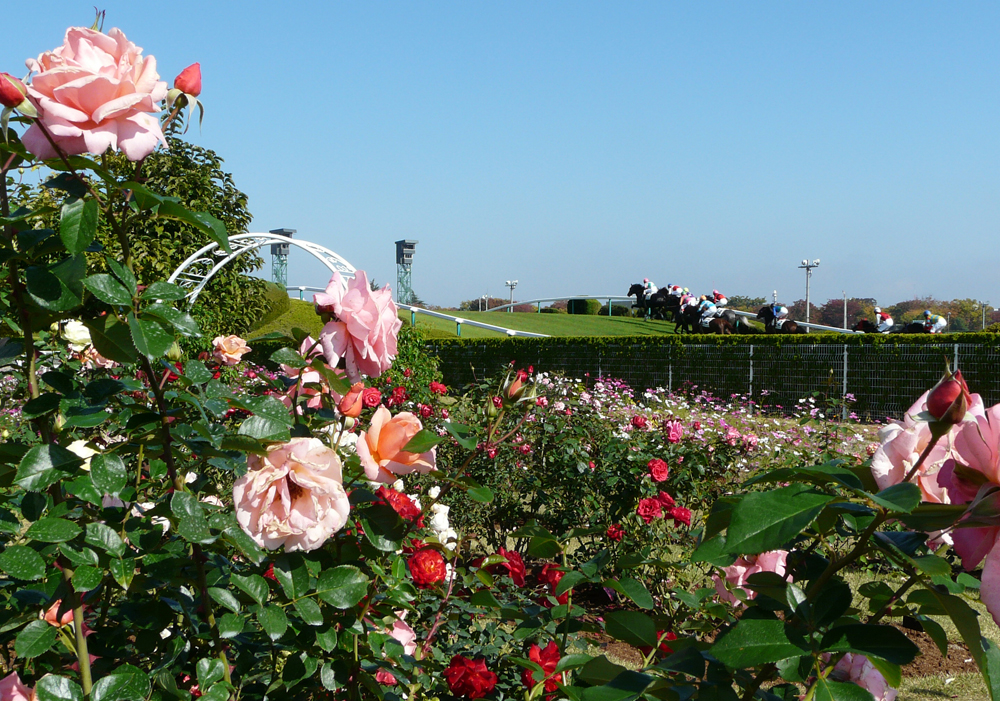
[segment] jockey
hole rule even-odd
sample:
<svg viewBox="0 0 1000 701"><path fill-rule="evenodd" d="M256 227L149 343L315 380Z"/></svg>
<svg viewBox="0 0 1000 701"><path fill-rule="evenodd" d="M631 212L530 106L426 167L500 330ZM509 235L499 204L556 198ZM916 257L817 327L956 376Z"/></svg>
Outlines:
<svg viewBox="0 0 1000 701"><path fill-rule="evenodd" d="M780 322L784 320L788 314L788 308L778 303L775 303L771 306L775 321L775 325L780 325Z"/></svg>
<svg viewBox="0 0 1000 701"><path fill-rule="evenodd" d="M682 292L680 299L680 303L682 307L697 306L699 302L696 297L688 292L685 288Z"/></svg>
<svg viewBox="0 0 1000 701"><path fill-rule="evenodd" d="M700 321L701 325L707 327L710 321L717 316L719 311L715 303L707 295L703 295L698 304L698 310L700 314Z"/></svg>
<svg viewBox="0 0 1000 701"><path fill-rule="evenodd" d="M647 278L644 278L643 283L644 292L644 296L647 300L654 294L658 291L657 286Z"/></svg>
<svg viewBox="0 0 1000 701"><path fill-rule="evenodd" d="M877 331L884 334L888 333L895 323L888 313L882 311L879 307L875 307L874 311L876 316Z"/></svg>
<svg viewBox="0 0 1000 701"><path fill-rule="evenodd" d="M929 310L925 310L924 315L924 325L925 329L928 333L937 334L941 333L948 323L944 318L938 315L934 314Z"/></svg>
<svg viewBox="0 0 1000 701"><path fill-rule="evenodd" d="M675 297L680 298L684 296L684 291L682 287L678 285L672 285L669 289L669 294Z"/></svg>
<svg viewBox="0 0 1000 701"><path fill-rule="evenodd" d="M717 290L713 290L712 298L717 307L723 307L728 304L728 300L722 293Z"/></svg>

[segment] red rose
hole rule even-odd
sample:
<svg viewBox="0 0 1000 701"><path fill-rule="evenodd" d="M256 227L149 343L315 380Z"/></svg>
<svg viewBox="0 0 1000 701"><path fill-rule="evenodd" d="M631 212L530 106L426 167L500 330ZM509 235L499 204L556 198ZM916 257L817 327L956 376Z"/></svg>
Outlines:
<svg viewBox="0 0 1000 701"><path fill-rule="evenodd" d="M505 562L497 564L490 568L491 570L498 569L504 569L513 581L516 586L521 587L525 586L525 576L526 572L524 563L519 553L515 551L508 551L501 547L496 553L506 558Z"/></svg>
<svg viewBox="0 0 1000 701"><path fill-rule="evenodd" d="M956 371L953 375L949 372L930 391L927 398L927 410L936 420L951 424L960 423L964 417L971 402L971 396L960 371Z"/></svg>
<svg viewBox="0 0 1000 701"><path fill-rule="evenodd" d="M474 699L482 698L496 687L498 679L496 674L488 670L483 659L471 660L460 655L455 655L452 659L450 665L443 672L452 695Z"/></svg>
<svg viewBox="0 0 1000 701"><path fill-rule="evenodd" d="M436 394L443 395L447 394L448 390L446 386L440 382L432 381L429 386L431 393Z"/></svg>
<svg viewBox="0 0 1000 701"><path fill-rule="evenodd" d="M700 421L694 421L692 426L694 431L699 431L702 427L702 425Z"/></svg>
<svg viewBox="0 0 1000 701"><path fill-rule="evenodd" d="M661 640L658 650L662 653L666 655L672 654L674 651L667 643L667 641L673 641L677 639L677 636L672 632L668 632L664 635L664 631L657 631L657 638ZM652 646L642 646L639 649L645 657L653 650Z"/></svg>
<svg viewBox="0 0 1000 701"><path fill-rule="evenodd" d="M660 491L656 498L660 503L664 509L668 509L672 508L676 505L675 501L671 495L664 491Z"/></svg>
<svg viewBox="0 0 1000 701"><path fill-rule="evenodd" d="M366 388L362 394L362 399L365 406L369 408L377 407L381 401L381 394L379 390L375 388Z"/></svg>
<svg viewBox="0 0 1000 701"><path fill-rule="evenodd" d="M562 682L562 673L555 673L560 657L560 651L555 641L551 641L543 651L536 643L531 645L528 656L529 660L543 668L544 676L541 680L535 676L538 672L527 669L522 670L522 682L529 690L537 684L544 681L544 692L554 692L558 690L558 682Z"/></svg>
<svg viewBox="0 0 1000 701"><path fill-rule="evenodd" d="M0 73L0 104L6 107L16 107L26 100L26 88L21 80L7 73Z"/></svg>
<svg viewBox="0 0 1000 701"><path fill-rule="evenodd" d="M619 524L611 524L606 531L606 536L610 539L616 542L620 542L623 538L625 534L624 528Z"/></svg>
<svg viewBox="0 0 1000 701"><path fill-rule="evenodd" d="M499 408L498 409L502 407L502 400L499 396L495 396L492 398L492 402L494 406L494 407Z"/></svg>
<svg viewBox="0 0 1000 701"><path fill-rule="evenodd" d="M422 418L430 418L433 414L433 409L428 405L422 404L418 404L418 412Z"/></svg>
<svg viewBox="0 0 1000 701"><path fill-rule="evenodd" d="M390 488L383 486L377 490L376 494L393 508L402 519L422 527L422 512L407 495Z"/></svg>
<svg viewBox="0 0 1000 701"><path fill-rule="evenodd" d="M395 686L398 682L392 673L380 667L376 672L375 677L376 681L386 686Z"/></svg>
<svg viewBox="0 0 1000 701"><path fill-rule="evenodd" d="M439 552L431 548L424 548L414 553L409 559L409 565L411 576L415 585L420 588L429 588L445 579L446 575L446 567L445 560Z"/></svg>
<svg viewBox="0 0 1000 701"><path fill-rule="evenodd" d="M684 507L675 507L670 510L669 514L676 524L677 521L687 526L691 526L691 511Z"/></svg>
<svg viewBox="0 0 1000 701"><path fill-rule="evenodd" d="M441 416L444 420L449 418L449 413L447 409L442 409L441 412Z"/></svg>
<svg viewBox="0 0 1000 701"><path fill-rule="evenodd" d="M663 505L657 498L647 498L641 500L638 505L636 512L647 524L656 519L662 516Z"/></svg>
<svg viewBox="0 0 1000 701"><path fill-rule="evenodd" d="M668 477L669 473L669 469L667 463L663 460L658 458L654 458L649 461L647 465L650 475L654 481L659 482L665 481Z"/></svg>
<svg viewBox="0 0 1000 701"><path fill-rule="evenodd" d="M637 429L645 429L647 425L647 417L637 414L632 417L631 422L632 426Z"/></svg>
<svg viewBox="0 0 1000 701"><path fill-rule="evenodd" d="M186 68L175 78L174 87L189 95L196 97L200 95L202 90L202 77L200 67L200 63L194 63Z"/></svg>
<svg viewBox="0 0 1000 701"><path fill-rule="evenodd" d="M412 376L412 372L410 368L406 368L403 370L403 374L405 378L409 378Z"/></svg>
<svg viewBox="0 0 1000 701"><path fill-rule="evenodd" d="M560 581L565 574L557 565L550 563L546 563L543 567L539 575L540 582L547 587L550 595L556 598L557 603L562 605L568 603L569 589L560 595L556 596L555 592ZM546 600L540 602L546 606L551 606L551 603Z"/></svg>

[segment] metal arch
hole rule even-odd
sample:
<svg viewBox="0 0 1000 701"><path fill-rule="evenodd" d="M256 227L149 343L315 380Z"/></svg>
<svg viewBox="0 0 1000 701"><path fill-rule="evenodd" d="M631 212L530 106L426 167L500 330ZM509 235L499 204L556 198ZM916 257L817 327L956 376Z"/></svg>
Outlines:
<svg viewBox="0 0 1000 701"><path fill-rule="evenodd" d="M217 243L207 244L183 261L168 279L168 282L176 284L191 290L185 297L190 304L194 303L211 278L223 267L246 252L272 244L281 243L296 246L306 251L322 262L332 272L340 272L346 277L353 277L357 270L342 257L319 244L268 233L247 233L229 237L231 254L220 249Z"/></svg>

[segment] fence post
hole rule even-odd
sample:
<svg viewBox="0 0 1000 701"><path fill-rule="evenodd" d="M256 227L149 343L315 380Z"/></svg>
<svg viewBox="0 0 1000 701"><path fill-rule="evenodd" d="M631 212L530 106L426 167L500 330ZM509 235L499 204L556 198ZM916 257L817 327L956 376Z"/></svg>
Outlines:
<svg viewBox="0 0 1000 701"><path fill-rule="evenodd" d="M959 347L957 343L953 344L954 352L954 369L955 371L959 370Z"/></svg>
<svg viewBox="0 0 1000 701"><path fill-rule="evenodd" d="M415 322L416 312L412 310L411 311L411 327L415 327Z"/></svg>
<svg viewBox="0 0 1000 701"><path fill-rule="evenodd" d="M842 391L842 420L846 420L848 413L846 399L848 384L847 374L848 372L848 348L845 343L843 346L843 368Z"/></svg>
<svg viewBox="0 0 1000 701"><path fill-rule="evenodd" d="M754 347L751 343L749 346L749 391L748 395L750 403L750 411L752 415L753 401L753 391L754 369L753 361Z"/></svg>
<svg viewBox="0 0 1000 701"><path fill-rule="evenodd" d="M461 321L456 321L456 335L461 338L461 333L462 323Z"/></svg>

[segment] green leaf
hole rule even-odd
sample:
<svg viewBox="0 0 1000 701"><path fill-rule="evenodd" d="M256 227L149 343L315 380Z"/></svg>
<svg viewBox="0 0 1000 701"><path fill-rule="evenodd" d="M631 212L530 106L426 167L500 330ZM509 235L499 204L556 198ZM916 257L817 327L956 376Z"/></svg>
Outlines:
<svg viewBox="0 0 1000 701"><path fill-rule="evenodd" d="M97 588L101 583L103 579L103 572L96 567L89 565L81 565L75 571L72 580L75 592L86 592Z"/></svg>
<svg viewBox="0 0 1000 701"><path fill-rule="evenodd" d="M125 552L126 547L120 536L112 529L103 523L91 522L86 525L86 530L85 543L101 549L116 557L121 557Z"/></svg>
<svg viewBox="0 0 1000 701"><path fill-rule="evenodd" d="M115 453L105 453L93 457L91 461L91 478L95 487L102 493L117 497L127 483L127 471L124 462Z"/></svg>
<svg viewBox="0 0 1000 701"><path fill-rule="evenodd" d="M155 281L148 285L141 295L142 300L177 301L185 298L187 293L184 288L178 285L161 281Z"/></svg>
<svg viewBox="0 0 1000 701"><path fill-rule="evenodd" d="M228 253L232 252L227 231L222 221L205 212L192 212L181 205L170 201L164 201L159 205L156 215L160 217L178 220L192 225L203 233L207 234L215 241Z"/></svg>
<svg viewBox="0 0 1000 701"><path fill-rule="evenodd" d="M35 446L25 454L18 467L15 483L27 491L41 491L73 473L83 464L83 460L78 456L70 451L56 444L52 444Z"/></svg>
<svg viewBox="0 0 1000 701"><path fill-rule="evenodd" d="M28 659L36 657L48 651L57 640L57 628L42 620L37 620L29 623L16 637L14 648L18 657Z"/></svg>
<svg viewBox="0 0 1000 701"><path fill-rule="evenodd" d="M444 425L445 430L458 442L460 446L467 450L473 450L476 448L478 441L473 428L469 426L450 422L446 422Z"/></svg>
<svg viewBox="0 0 1000 701"><path fill-rule="evenodd" d="M873 701L874 697L870 692L853 683L833 681L826 678L816 680L816 690L813 697L814 701Z"/></svg>
<svg viewBox="0 0 1000 701"><path fill-rule="evenodd" d="M132 665L124 664L117 667L112 674L101 677L93 686L91 694L91 701L144 701L150 693L151 687L148 675Z"/></svg>
<svg viewBox="0 0 1000 701"><path fill-rule="evenodd" d="M59 230L60 237L64 245L71 255L76 255L84 252L96 237L99 214L99 207L97 201L93 199L71 199L62 206Z"/></svg>
<svg viewBox="0 0 1000 701"><path fill-rule="evenodd" d="M212 599L221 605L235 613L239 613L241 609L239 602L235 596L229 590L219 587L209 587L208 592Z"/></svg>
<svg viewBox="0 0 1000 701"><path fill-rule="evenodd" d="M833 652L849 652L865 654L870 657L877 657L899 665L908 664L920 653L918 647L896 628L890 626L863 624L858 623L835 627L825 634L822 641L822 650Z"/></svg>
<svg viewBox="0 0 1000 701"><path fill-rule="evenodd" d="M89 276L83 282L84 286L99 299L109 304L130 307L132 303L132 298L125 286L109 274L103 273Z"/></svg>
<svg viewBox="0 0 1000 701"><path fill-rule="evenodd" d="M90 332L92 342L96 350L104 357L119 363L129 364L137 360L138 354L128 325L119 322L110 315L99 319L90 319L85 322Z"/></svg>
<svg viewBox="0 0 1000 701"><path fill-rule="evenodd" d="M47 517L34 522L27 530L25 534L28 538L47 543L59 543L71 540L81 533L82 529L74 522L60 518Z"/></svg>
<svg viewBox="0 0 1000 701"><path fill-rule="evenodd" d="M632 611L612 611L605 614L605 630L607 634L617 639L637 647L649 646L651 647L657 645L657 626L653 619L643 613Z"/></svg>
<svg viewBox="0 0 1000 701"><path fill-rule="evenodd" d="M247 594L260 605L263 605L267 599L269 590L266 582L263 577L255 574L244 576L234 574L231 577L232 584L242 591Z"/></svg>
<svg viewBox="0 0 1000 701"><path fill-rule="evenodd" d="M653 681L653 677L631 670L626 670L605 685L586 688L580 694L581 701L630 701L639 697Z"/></svg>
<svg viewBox="0 0 1000 701"><path fill-rule="evenodd" d="M64 677L49 674L41 678L37 683L34 690L37 696L38 701L83 701L84 697L82 688L73 681Z"/></svg>
<svg viewBox="0 0 1000 701"><path fill-rule="evenodd" d="M367 593L369 578L356 567L348 565L341 565L331 569L324 570L320 576L316 586L316 591L320 599L335 608L346 609L356 605Z"/></svg>
<svg viewBox="0 0 1000 701"><path fill-rule="evenodd" d="M32 419L37 418L54 411L58 409L62 398L60 394L46 392L37 397L30 400L23 405L22 416L26 419Z"/></svg>
<svg viewBox="0 0 1000 701"><path fill-rule="evenodd" d="M162 357L175 341L173 335L169 333L157 322L145 319L137 319L133 312L129 312L127 319L133 342L137 350L151 360Z"/></svg>
<svg viewBox="0 0 1000 701"><path fill-rule="evenodd" d="M189 360L184 365L183 374L187 379L196 384L202 384L212 381L213 375L202 361L196 360Z"/></svg>
<svg viewBox="0 0 1000 701"><path fill-rule="evenodd" d="M488 589L479 589L471 596L469 600L471 604L484 608L491 608L498 609L502 608L502 604L498 601L493 593Z"/></svg>
<svg viewBox="0 0 1000 701"><path fill-rule="evenodd" d="M225 613L219 620L219 633L222 638L232 638L242 633L245 625L245 618L241 615L230 613Z"/></svg>
<svg viewBox="0 0 1000 701"><path fill-rule="evenodd" d="M212 658L204 658L197 661L196 670L199 687L207 689L217 682L224 679L225 669L221 660Z"/></svg>
<svg viewBox="0 0 1000 701"><path fill-rule="evenodd" d="M238 434L266 441L287 441L290 437L289 429L293 423L289 410L280 401L273 397L265 396L244 402L247 408L255 414L241 424Z"/></svg>
<svg viewBox="0 0 1000 701"><path fill-rule="evenodd" d="M194 495L186 492L174 492L171 501L171 511L177 519L177 532L186 540L193 543L208 544L214 542L216 538L212 536L201 504Z"/></svg>
<svg viewBox="0 0 1000 701"><path fill-rule="evenodd" d="M901 685L902 681L902 677L901 670L899 665L888 661L878 657L873 656L868 658L869 662L881 673L891 687L898 689Z"/></svg>
<svg viewBox="0 0 1000 701"><path fill-rule="evenodd" d="M129 292L133 298L137 293L137 282L133 273L126 267L122 265L109 256L105 256L105 260L109 268L116 277L125 285Z"/></svg>
<svg viewBox="0 0 1000 701"><path fill-rule="evenodd" d="M444 440L444 438L427 429L423 429L413 436L402 449L403 451L417 454L426 452Z"/></svg>
<svg viewBox="0 0 1000 701"><path fill-rule="evenodd" d="M594 657L584 654L567 654L560 659L555 669L556 672L560 672L581 667L592 661Z"/></svg>
<svg viewBox="0 0 1000 701"><path fill-rule="evenodd" d="M123 558L119 559L114 559L110 560L109 567L111 573L116 582L125 590L127 591L134 577L135 571L135 560L132 558Z"/></svg>
<svg viewBox="0 0 1000 701"><path fill-rule="evenodd" d="M624 594L638 606L644 609L652 609L655 605L652 597L645 586L637 580L629 577L621 577L619 582Z"/></svg>
<svg viewBox="0 0 1000 701"><path fill-rule="evenodd" d="M274 605L258 608L257 615L258 621L265 632L272 640L277 640L284 634L288 626L287 618L282 608Z"/></svg>
<svg viewBox="0 0 1000 701"><path fill-rule="evenodd" d="M201 337L201 331L199 325L189 313L181 311L167 305L158 303L148 306L143 312L143 314L157 317L166 321L177 331L182 335L188 337Z"/></svg>
<svg viewBox="0 0 1000 701"><path fill-rule="evenodd" d="M290 367L299 369L307 367L307 362L296 350L289 348L282 348L272 353L269 359L274 363L280 365L282 364Z"/></svg>
<svg viewBox="0 0 1000 701"><path fill-rule="evenodd" d="M833 500L831 496L817 492L803 484L795 484L788 487L762 492L751 493L735 505L727 534L726 548L732 554L757 554L779 548L811 524L826 504Z"/></svg>
<svg viewBox="0 0 1000 701"><path fill-rule="evenodd" d="M728 667L735 669L754 667L788 658L809 654L809 650L791 641L786 632L784 622L774 619L743 618L737 622L736 626L715 642L710 651L713 656Z"/></svg>
<svg viewBox="0 0 1000 701"><path fill-rule="evenodd" d="M274 562L273 573L288 598L293 599L305 595L309 588L309 573L305 566L304 560L297 553L280 555Z"/></svg>
<svg viewBox="0 0 1000 701"><path fill-rule="evenodd" d="M919 486L911 482L906 482L893 485L869 497L881 506L894 512L911 513L919 506L922 500L922 494Z"/></svg>
<svg viewBox="0 0 1000 701"><path fill-rule="evenodd" d="M30 547L19 545L10 545L0 555L0 569L14 579L29 581L41 579L45 573L45 563L41 555Z"/></svg>
<svg viewBox="0 0 1000 701"><path fill-rule="evenodd" d="M43 309L50 311L69 311L81 305L83 292L83 278L86 273L86 261L84 255L78 255L47 267L31 266L25 272L26 288L29 296L34 303Z"/></svg>
<svg viewBox="0 0 1000 701"><path fill-rule="evenodd" d="M320 626L324 621L323 616L319 604L314 600L310 598L301 598L294 601L293 605L298 614L307 625L314 626Z"/></svg>

